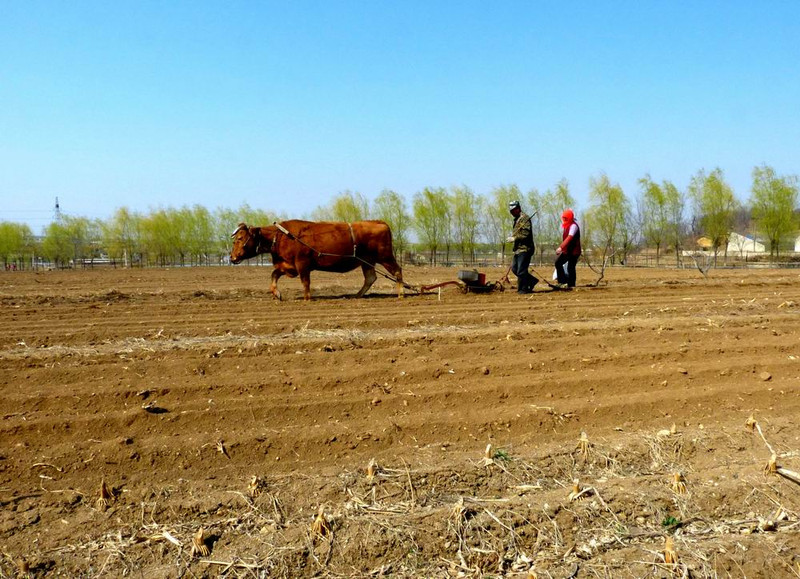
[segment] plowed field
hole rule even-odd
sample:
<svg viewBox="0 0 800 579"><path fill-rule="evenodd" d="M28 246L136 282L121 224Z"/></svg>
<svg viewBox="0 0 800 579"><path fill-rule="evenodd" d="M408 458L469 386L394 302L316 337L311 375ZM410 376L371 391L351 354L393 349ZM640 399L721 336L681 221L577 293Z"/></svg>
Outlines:
<svg viewBox="0 0 800 579"><path fill-rule="evenodd" d="M800 270L712 270L705 280L697 270L636 270L610 267L600 288L582 286L596 276L579 267L577 290L568 293L541 287L530 297L510 291L476 295L445 287L440 293L396 299L391 282L380 279L365 299L344 299L361 287L361 274L311 276L314 301L304 302L298 280L281 280L284 302L268 295L269 267L0 273L0 577L13 577L22 567L33 576L237 577L376 576L665 577L671 575L755 577L800 576L800 486L764 469L774 450L778 466L800 472ZM405 279L414 285L455 279L457 270L406 268ZM666 537L671 537L678 564L664 561Z"/></svg>

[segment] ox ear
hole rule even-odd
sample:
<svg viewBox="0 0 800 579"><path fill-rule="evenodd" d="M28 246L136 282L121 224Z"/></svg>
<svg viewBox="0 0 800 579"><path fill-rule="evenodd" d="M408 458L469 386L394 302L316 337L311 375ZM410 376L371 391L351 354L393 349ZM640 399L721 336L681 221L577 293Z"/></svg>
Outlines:
<svg viewBox="0 0 800 579"><path fill-rule="evenodd" d="M243 222L238 224L237 228L235 229L231 235L231 238L234 238L239 231L243 229L247 229L247 225Z"/></svg>

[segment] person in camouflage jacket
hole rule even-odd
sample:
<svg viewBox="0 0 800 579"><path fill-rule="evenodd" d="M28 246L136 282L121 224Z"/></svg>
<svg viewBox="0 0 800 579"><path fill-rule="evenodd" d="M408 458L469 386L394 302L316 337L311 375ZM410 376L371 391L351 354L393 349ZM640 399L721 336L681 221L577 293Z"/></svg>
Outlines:
<svg viewBox="0 0 800 579"><path fill-rule="evenodd" d="M514 254L511 269L517 277L518 283L518 294L530 294L539 280L528 272L529 265L535 248L532 231L531 217L522 211L518 201L510 201L509 210L514 219L512 235L506 241L513 244L512 250Z"/></svg>

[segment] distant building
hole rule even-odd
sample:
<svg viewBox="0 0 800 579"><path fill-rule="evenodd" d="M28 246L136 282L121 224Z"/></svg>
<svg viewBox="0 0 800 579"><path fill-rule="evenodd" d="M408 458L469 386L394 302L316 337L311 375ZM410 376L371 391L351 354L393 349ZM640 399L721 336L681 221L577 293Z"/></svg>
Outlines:
<svg viewBox="0 0 800 579"><path fill-rule="evenodd" d="M726 240L724 240L720 246L719 253L726 253L730 256L746 257L750 255L758 255L766 253L766 248L764 244L752 238L739 234L735 232L731 232ZM704 252L713 250L713 241L707 237L700 237L695 242L698 249ZM800 237L796 242L796 248L800 243ZM685 251L684 255L690 255L692 252Z"/></svg>
<svg viewBox="0 0 800 579"><path fill-rule="evenodd" d="M794 247L794 251L800 253L800 236L798 236L795 240Z"/></svg>
<svg viewBox="0 0 800 579"><path fill-rule="evenodd" d="M728 255L738 255L741 257L745 257L749 255L766 254L766 248L764 244L759 242L752 238L733 232L731 232L728 237L727 250Z"/></svg>

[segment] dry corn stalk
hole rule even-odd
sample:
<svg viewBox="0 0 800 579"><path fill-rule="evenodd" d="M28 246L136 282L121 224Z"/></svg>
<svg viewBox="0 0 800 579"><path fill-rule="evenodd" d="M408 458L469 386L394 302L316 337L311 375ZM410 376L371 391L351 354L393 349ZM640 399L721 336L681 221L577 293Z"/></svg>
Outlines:
<svg viewBox="0 0 800 579"><path fill-rule="evenodd" d="M28 561L22 556L16 563L18 569L21 577L26 577L24 578L30 577L30 566Z"/></svg>
<svg viewBox="0 0 800 579"><path fill-rule="evenodd" d="M765 474L778 474L777 458L777 454L773 453L770 458L765 468Z"/></svg>
<svg viewBox="0 0 800 579"><path fill-rule="evenodd" d="M99 493L100 495L96 502L97 508L102 511L106 510L108 508L109 504L113 497L112 493L108 489L104 477L101 482L100 491Z"/></svg>
<svg viewBox="0 0 800 579"><path fill-rule="evenodd" d="M492 455L492 444L487 444L484 455L484 458L481 460L480 465L486 467L493 465L494 461Z"/></svg>
<svg viewBox="0 0 800 579"><path fill-rule="evenodd" d="M591 447L592 445L588 438L587 432L583 431L582 430L578 444L576 448L585 459L589 458Z"/></svg>
<svg viewBox="0 0 800 579"><path fill-rule="evenodd" d="M574 479L572 491L569 493L568 498L569 501L573 501L583 499L591 493L592 489L591 487L582 487L580 484L578 479Z"/></svg>
<svg viewBox="0 0 800 579"><path fill-rule="evenodd" d="M311 527L311 533L313 537L318 537L323 538L330 534L331 530L330 524L327 520L324 513L324 506L320 505L317 515Z"/></svg>
<svg viewBox="0 0 800 579"><path fill-rule="evenodd" d="M668 437L677 435L678 433L677 425L673 422L672 426L668 429L664 429L657 432L657 437Z"/></svg>
<svg viewBox="0 0 800 579"><path fill-rule="evenodd" d="M366 474L368 482L372 482L378 473L380 469L375 459L373 457L369 463L366 470Z"/></svg>
<svg viewBox="0 0 800 579"><path fill-rule="evenodd" d="M200 527L197 532L192 538L191 557L200 556L207 557L210 553L210 550L205 541L205 531L203 527Z"/></svg>
<svg viewBox="0 0 800 579"><path fill-rule="evenodd" d="M671 487L673 491L677 494L687 494L687 488L684 475L680 472L676 472L673 477L673 481Z"/></svg>
<svg viewBox="0 0 800 579"><path fill-rule="evenodd" d="M258 496L263 492L266 486L266 482L255 474L248 485L248 490L252 498L256 498Z"/></svg>
<svg viewBox="0 0 800 579"><path fill-rule="evenodd" d="M230 460L231 458L224 444L224 441L220 439L220 440L217 441L216 446L217 450L227 458Z"/></svg>
<svg viewBox="0 0 800 579"><path fill-rule="evenodd" d="M664 560L666 564L671 565L677 565L679 561L679 558L674 548L674 540L672 536L667 536L665 540L664 555Z"/></svg>
<svg viewBox="0 0 800 579"><path fill-rule="evenodd" d="M746 421L745 424L746 429L752 433L754 433L756 429L757 422L755 419L753 414L751 412L751 414Z"/></svg>

